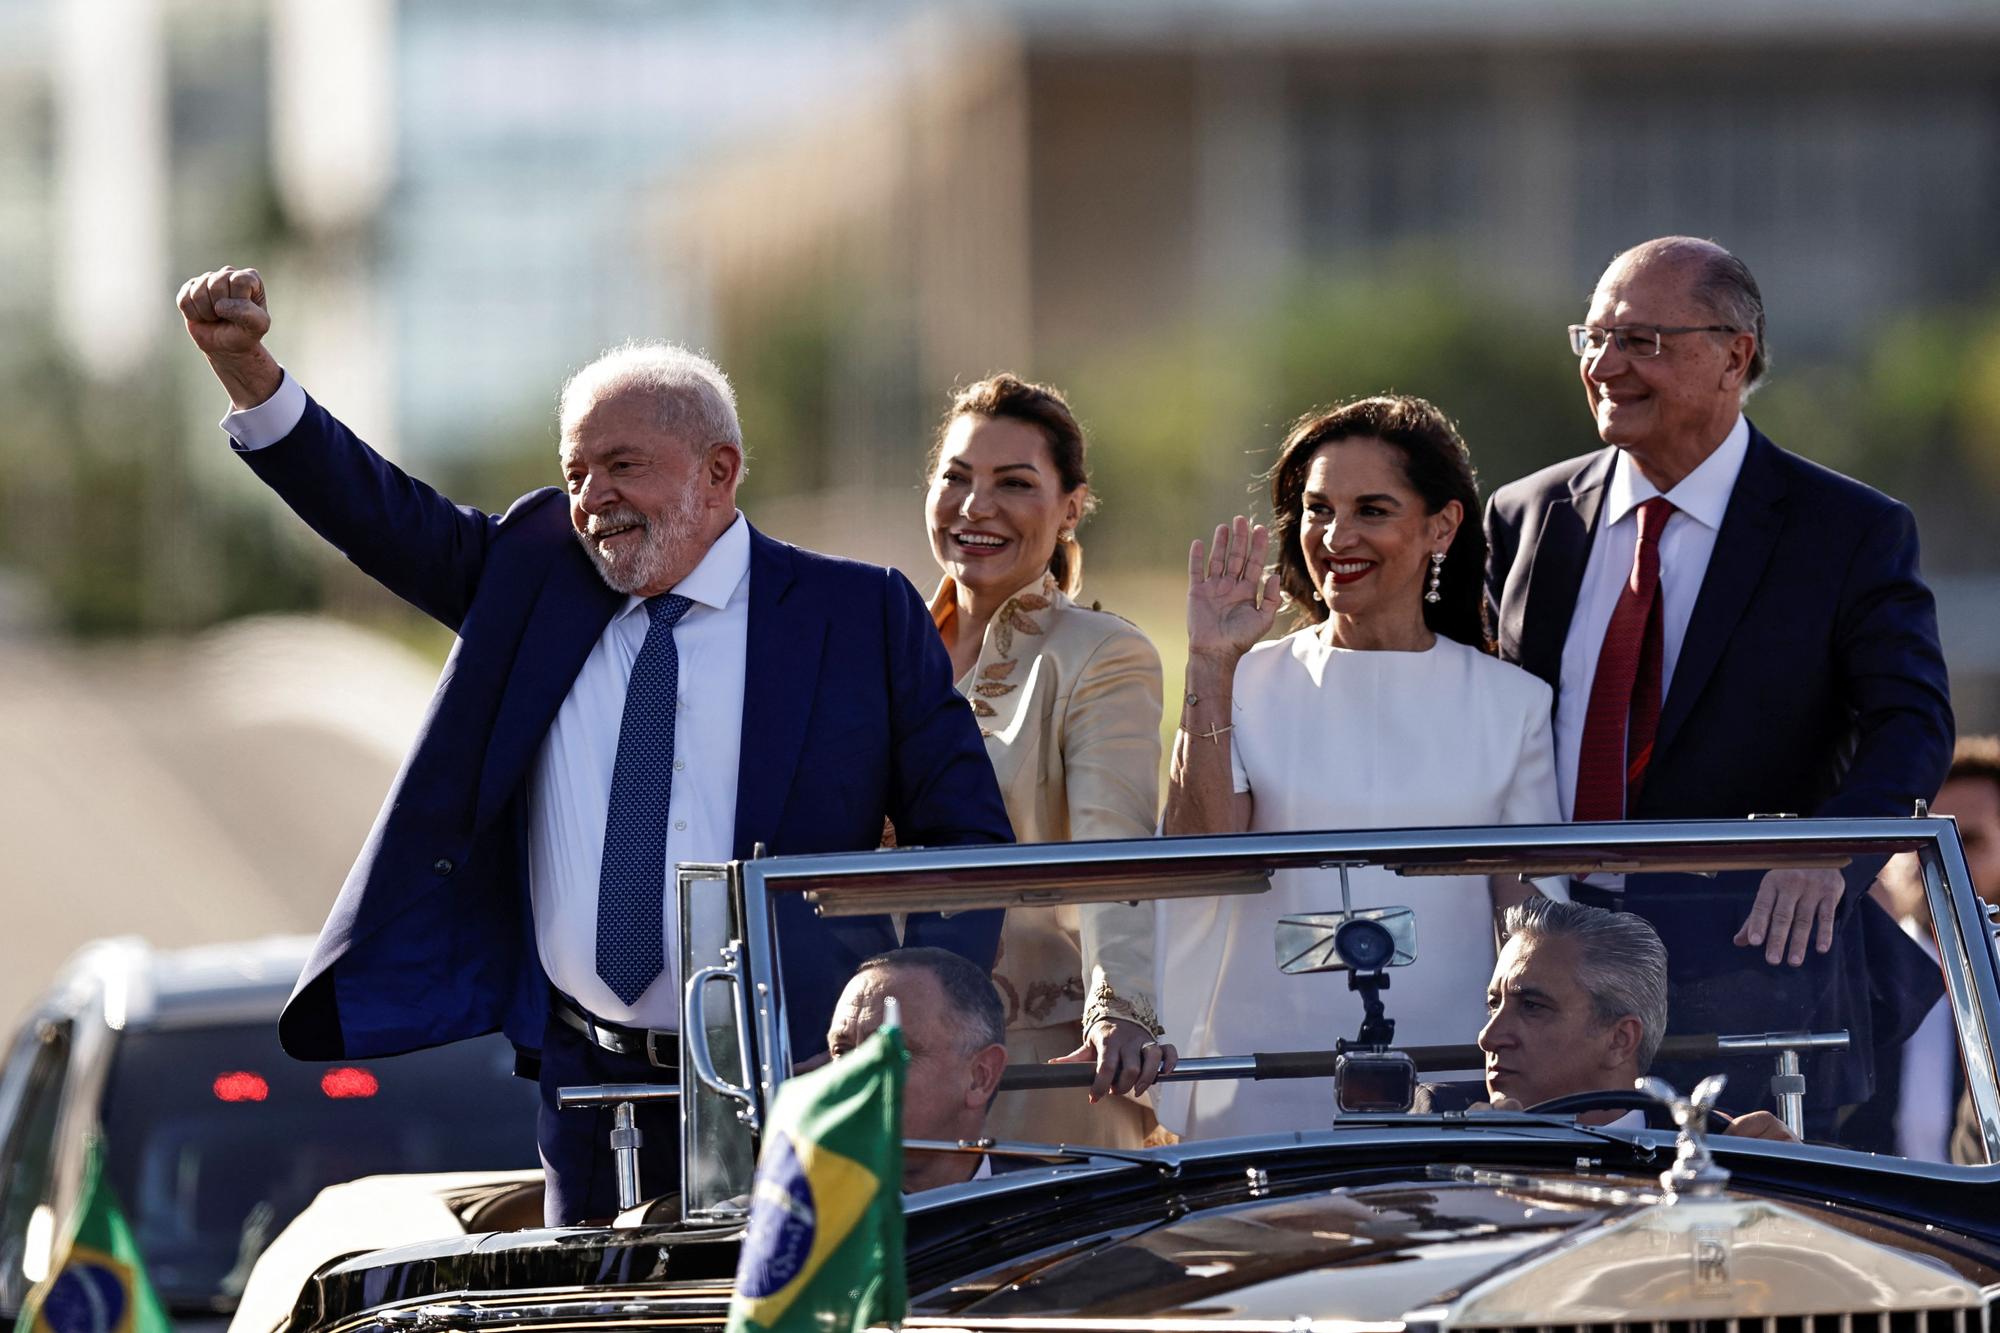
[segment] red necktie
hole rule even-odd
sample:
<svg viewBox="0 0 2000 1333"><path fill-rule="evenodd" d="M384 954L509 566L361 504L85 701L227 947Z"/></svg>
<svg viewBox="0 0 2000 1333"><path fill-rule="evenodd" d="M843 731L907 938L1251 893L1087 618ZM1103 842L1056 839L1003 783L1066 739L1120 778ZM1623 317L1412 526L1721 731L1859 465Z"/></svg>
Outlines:
<svg viewBox="0 0 2000 1333"><path fill-rule="evenodd" d="M1658 495L1640 505L1633 568L1615 606L1599 653L1592 683L1580 747L1573 816L1576 821L1618 821L1636 807L1651 756L1661 708L1663 660L1662 611L1659 594L1659 538L1676 507Z"/></svg>

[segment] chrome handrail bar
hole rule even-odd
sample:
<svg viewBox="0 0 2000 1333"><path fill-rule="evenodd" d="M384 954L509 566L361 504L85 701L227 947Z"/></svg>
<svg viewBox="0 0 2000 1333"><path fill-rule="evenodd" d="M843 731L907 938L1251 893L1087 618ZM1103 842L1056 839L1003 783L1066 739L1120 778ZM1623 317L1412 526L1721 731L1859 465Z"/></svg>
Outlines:
<svg viewBox="0 0 2000 1333"><path fill-rule="evenodd" d="M2000 982L1986 922L1978 919L1953 821L1921 812L1915 817L1680 820L1615 823L1253 833L1093 842L962 846L769 858L731 863L743 906L749 976L758 989L759 1092L766 1105L791 1067L778 986L760 992L778 975L773 910L776 894L838 890L843 883L905 884L914 910L924 910L921 881L973 886L1002 884L1025 870L1059 882L1065 870L1086 879L1094 868L1198 872L1205 866L1251 864L1275 868L1315 866L1329 858L1433 863L1463 858L1473 874L1479 858L1523 860L1529 851L1573 859L1579 849L1620 853L1619 860L1641 859L1646 850L1754 849L1777 865L1838 850L1858 859L1919 852L1949 1000L1959 1029L1968 1090L1983 1133L1988 1162L2000 1163L2000 1074L1994 1044L2000 1028ZM1143 882L1122 881L1132 902L1150 899Z"/></svg>

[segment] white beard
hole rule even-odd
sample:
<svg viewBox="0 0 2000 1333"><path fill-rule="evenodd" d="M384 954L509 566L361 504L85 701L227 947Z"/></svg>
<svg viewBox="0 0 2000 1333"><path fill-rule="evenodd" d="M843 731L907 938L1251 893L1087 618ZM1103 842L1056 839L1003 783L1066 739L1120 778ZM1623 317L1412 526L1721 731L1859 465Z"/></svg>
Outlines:
<svg viewBox="0 0 2000 1333"><path fill-rule="evenodd" d="M701 514L699 493L689 490L676 508L650 517L633 508L591 517L588 532L578 532L578 539L602 578L613 590L630 595L655 584L687 556L699 535ZM634 522L642 525L637 541L617 553L608 553L591 534Z"/></svg>

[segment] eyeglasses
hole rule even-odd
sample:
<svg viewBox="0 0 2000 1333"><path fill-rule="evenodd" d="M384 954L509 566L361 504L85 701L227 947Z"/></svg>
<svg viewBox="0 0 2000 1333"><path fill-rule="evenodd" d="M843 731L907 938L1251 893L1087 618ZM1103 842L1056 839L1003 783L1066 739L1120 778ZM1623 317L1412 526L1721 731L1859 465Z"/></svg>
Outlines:
<svg viewBox="0 0 2000 1333"><path fill-rule="evenodd" d="M1696 326L1667 326L1629 325L1604 328L1587 325L1569 325L1568 331L1571 347L1576 356L1583 358L1602 351L1608 338L1621 353L1634 358L1650 358L1660 355L1662 336L1695 332L1742 332L1737 327L1722 325Z"/></svg>

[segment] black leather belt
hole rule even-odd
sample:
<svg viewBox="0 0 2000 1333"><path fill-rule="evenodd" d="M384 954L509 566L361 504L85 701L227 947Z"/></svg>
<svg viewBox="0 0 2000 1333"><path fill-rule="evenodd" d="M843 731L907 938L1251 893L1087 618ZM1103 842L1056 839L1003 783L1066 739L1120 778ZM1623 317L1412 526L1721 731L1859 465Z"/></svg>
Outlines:
<svg viewBox="0 0 2000 1333"><path fill-rule="evenodd" d="M637 1028L610 1022L590 1014L562 992L551 988L551 1010L565 1023L580 1033L595 1046L615 1054L645 1059L655 1068L677 1072L680 1068L679 1035L676 1031Z"/></svg>

